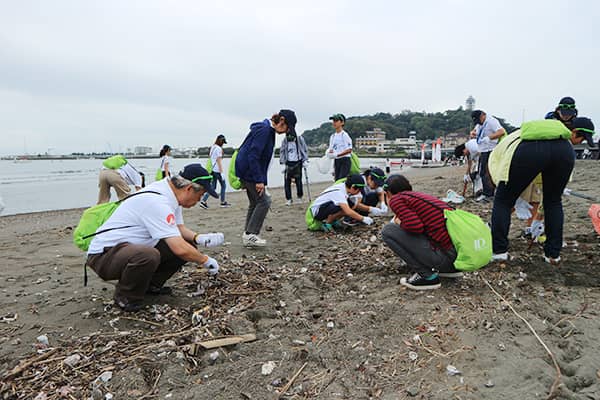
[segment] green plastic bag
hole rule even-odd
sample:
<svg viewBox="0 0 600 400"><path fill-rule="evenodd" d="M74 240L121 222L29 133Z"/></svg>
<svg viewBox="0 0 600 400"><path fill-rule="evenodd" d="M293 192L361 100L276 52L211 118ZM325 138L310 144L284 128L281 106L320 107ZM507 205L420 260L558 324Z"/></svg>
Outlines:
<svg viewBox="0 0 600 400"><path fill-rule="evenodd" d="M155 176L155 181L158 181L164 179L163 172L162 168L158 168L156 173Z"/></svg>
<svg viewBox="0 0 600 400"><path fill-rule="evenodd" d="M492 240L490 228L482 221L480 217L471 213L461 210L451 210L445 209L444 214L446 221L446 227L453 244L457 252L457 257L454 263L456 269L462 271L474 271L486 265L490 262L492 255Z"/></svg>
<svg viewBox="0 0 600 400"><path fill-rule="evenodd" d="M242 184L239 178L236 174L235 169L235 162L237 157L238 151L239 150L235 150L233 154L229 165L228 174L228 180L230 185L234 190L238 190L241 189Z"/></svg>
<svg viewBox="0 0 600 400"><path fill-rule="evenodd" d="M313 231L318 231L322 230L322 222L315 219L312 213L312 207L314 202L311 202L308 207L305 214L305 220L308 230Z"/></svg>
<svg viewBox="0 0 600 400"><path fill-rule="evenodd" d="M115 170L118 169L127 164L127 161L123 155L118 154L110 157L104 160L102 164L106 168Z"/></svg>
<svg viewBox="0 0 600 400"><path fill-rule="evenodd" d="M160 193L152 191L145 191L143 192L137 192L126 197L118 201L100 204L89 208L85 210L76 228L73 233L73 240L76 246L82 250L87 251L94 236L111 230L127 228L131 226L116 227L100 231L97 231L99 227L103 225L119 206L124 201L136 195L147 193L160 194Z"/></svg>
<svg viewBox="0 0 600 400"><path fill-rule="evenodd" d="M351 161L350 174L360 174L361 172L360 164L360 160L359 158L354 151L351 154Z"/></svg>
<svg viewBox="0 0 600 400"><path fill-rule="evenodd" d="M208 173L208 174L212 174L213 168L212 160L209 156L207 163L206 164L206 169Z"/></svg>

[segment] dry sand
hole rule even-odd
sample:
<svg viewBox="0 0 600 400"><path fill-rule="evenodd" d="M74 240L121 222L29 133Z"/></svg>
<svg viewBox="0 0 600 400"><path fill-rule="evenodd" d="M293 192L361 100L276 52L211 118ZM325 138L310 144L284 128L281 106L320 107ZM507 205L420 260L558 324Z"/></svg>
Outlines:
<svg viewBox="0 0 600 400"><path fill-rule="evenodd" d="M2 399L88 399L96 385L95 399L109 392L117 399L150 398L197 399L275 399L284 385L304 366L283 397L298 399L546 399L557 374L550 358L528 328L486 285L485 279L528 320L557 359L562 374L557 399L600 399L600 341L598 256L600 243L586 215L589 202L569 197L565 201L565 241L562 266L552 267L542 262L542 250L537 244L529 251L525 240L517 238L523 223L514 219L511 246L514 261L492 264L459 280L444 280L441 290L419 293L401 288L398 280L407 273L396 258L381 242L379 232L389 218L380 218L374 227L358 227L333 235L307 232L303 221L306 204L285 207L282 189L271 189L274 199L263 236L270 244L265 250L245 250L241 245L241 230L247 203L243 192L230 195L231 209L210 208L185 210L186 224L194 229L223 231L230 245L206 253L221 260L222 272L217 279L210 279L190 264L170 282L175 289L174 295L148 299L148 308L137 314L125 314L111 306L113 284L102 282L91 270L89 287L82 287L83 255L71 242L71 234L82 210L71 210L0 217L0 248L2 259L0 273L0 394ZM410 172L413 188L442 197L448 188L461 192L463 166ZM254 332L258 340L218 350L206 350L190 356L190 343L211 337ZM597 161L577 162L575 177L569 188L600 197L596 181L600 171ZM8 378L5 374L21 361L36 358L36 337L45 334L54 353ZM480 206L470 199L461 207L489 218L492 207ZM105 371L113 372L110 381L95 385L91 382ZM204 309L198 329L192 329L192 312ZM64 362L67 356L77 354L82 358L73 368ZM260 368L270 360L275 364L271 374L263 375ZM200 283L202 291L197 297L188 297ZM460 371L460 375L447 374L449 364ZM326 185L312 186L313 195Z"/></svg>

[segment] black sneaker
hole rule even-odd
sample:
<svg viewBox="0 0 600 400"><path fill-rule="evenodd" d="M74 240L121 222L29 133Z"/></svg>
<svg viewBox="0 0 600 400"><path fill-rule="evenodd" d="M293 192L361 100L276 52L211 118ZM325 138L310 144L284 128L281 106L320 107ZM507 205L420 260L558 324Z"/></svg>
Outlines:
<svg viewBox="0 0 600 400"><path fill-rule="evenodd" d="M347 225L348 226L355 226L359 224L359 221L356 220L350 217L345 217L343 220L343 224Z"/></svg>
<svg viewBox="0 0 600 400"><path fill-rule="evenodd" d="M231 207L231 204L225 201L226 202L221 202L220 205L221 208L227 208Z"/></svg>
<svg viewBox="0 0 600 400"><path fill-rule="evenodd" d="M414 273L413 275L408 278L401 278L400 284L414 290L429 290L441 288L441 284L437 273L427 278L422 277L418 273Z"/></svg>
<svg viewBox="0 0 600 400"><path fill-rule="evenodd" d="M143 305L137 302L132 301L125 298L120 298L115 296L114 299L114 303L120 308L124 311L129 312L136 312L142 309Z"/></svg>
<svg viewBox="0 0 600 400"><path fill-rule="evenodd" d="M146 292L146 294L153 295L170 295L174 292L173 291L171 287L165 286L160 287L154 286L150 285L152 286L149 286Z"/></svg>
<svg viewBox="0 0 600 400"><path fill-rule="evenodd" d="M209 208L207 203L204 201L200 201L199 203L200 207L204 209L208 209Z"/></svg>

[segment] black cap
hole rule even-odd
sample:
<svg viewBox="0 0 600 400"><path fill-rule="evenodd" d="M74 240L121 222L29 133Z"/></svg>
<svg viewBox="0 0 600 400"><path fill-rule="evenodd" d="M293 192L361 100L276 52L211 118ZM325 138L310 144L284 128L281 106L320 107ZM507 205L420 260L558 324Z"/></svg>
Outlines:
<svg viewBox="0 0 600 400"><path fill-rule="evenodd" d="M203 166L198 163L186 165L183 170L179 172L179 175L184 178L202 186L208 194L216 198L218 197L216 191L212 188L211 183L213 178Z"/></svg>
<svg viewBox="0 0 600 400"><path fill-rule="evenodd" d="M353 187L358 189L363 193L364 193L365 181L362 175L360 174L352 174L347 177L345 183L348 188Z"/></svg>
<svg viewBox="0 0 600 400"><path fill-rule="evenodd" d="M386 178L385 174L383 170L379 168L371 168L369 174L374 182L380 187L384 185Z"/></svg>
<svg viewBox="0 0 600 400"><path fill-rule="evenodd" d="M473 112L472 110L471 116L472 120L475 125L480 124L480 116L485 113L481 110L474 110Z"/></svg>
<svg viewBox="0 0 600 400"><path fill-rule="evenodd" d="M560 111L561 115L569 117L570 116L577 116L578 112L576 108L575 101L572 97L563 97L559 102L558 107L557 105L556 111Z"/></svg>
<svg viewBox="0 0 600 400"><path fill-rule="evenodd" d="M225 145L227 142L225 136L223 134L220 134L217 136L217 140L221 139Z"/></svg>
<svg viewBox="0 0 600 400"><path fill-rule="evenodd" d="M329 120L336 121L342 121L344 124L346 121L346 117L342 114L340 112L329 117Z"/></svg>
<svg viewBox="0 0 600 400"><path fill-rule="evenodd" d="M295 128L296 122L297 124L297 119L295 114L294 111L287 109L281 109L279 113L280 116L283 116L288 127L288 132L291 133L296 134Z"/></svg>
<svg viewBox="0 0 600 400"><path fill-rule="evenodd" d="M590 147L596 147L593 140L593 136L595 133L595 128L593 123L590 118L582 117L577 117L572 119L570 125L570 129L575 130L577 136L584 137Z"/></svg>

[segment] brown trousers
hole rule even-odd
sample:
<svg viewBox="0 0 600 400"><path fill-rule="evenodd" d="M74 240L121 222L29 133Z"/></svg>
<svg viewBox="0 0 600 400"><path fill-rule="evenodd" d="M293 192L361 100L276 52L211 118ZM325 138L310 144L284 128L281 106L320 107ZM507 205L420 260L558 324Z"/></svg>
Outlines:
<svg viewBox="0 0 600 400"><path fill-rule="evenodd" d="M101 169L99 176L99 189L98 204L106 203L110 201L111 194L110 190L111 186L115 189L118 199L121 200L130 194L131 189L122 176L116 170L106 169Z"/></svg>
<svg viewBox="0 0 600 400"><path fill-rule="evenodd" d="M162 287L166 281L187 262L175 256L164 240L160 240L154 248L146 246L127 243L123 243L113 247L107 247L103 253L88 256L86 264L92 268L102 280L118 280L115 291L115 297L132 301L138 301L142 300L149 286Z"/></svg>

